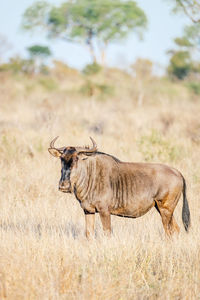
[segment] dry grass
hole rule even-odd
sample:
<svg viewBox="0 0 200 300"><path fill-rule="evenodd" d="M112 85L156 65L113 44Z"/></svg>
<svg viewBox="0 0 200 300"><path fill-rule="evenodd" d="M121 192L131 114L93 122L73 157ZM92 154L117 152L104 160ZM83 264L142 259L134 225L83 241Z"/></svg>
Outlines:
<svg viewBox="0 0 200 300"><path fill-rule="evenodd" d="M144 88L143 104L138 107L138 80L116 70L109 71L105 74L95 76L92 80L109 84L114 87L115 93L102 99L97 94L90 97L82 96L79 91L85 79L75 72L66 71L66 77L62 76L63 68L51 77L56 83L53 89L43 88L38 78L13 78L7 75L1 75L0 98L1 107L0 114L0 164L1 168L0 191L0 299L111 299L115 300L134 299L200 299L200 249L199 245L200 229L200 203L199 199L200 181L200 168L198 131L200 127L200 102L189 95L185 89L177 84L171 84L163 80L153 79ZM60 163L46 152L50 141L55 135L60 135L59 145L83 145L89 143L88 136L94 137L101 151L107 152L127 161L161 161L177 168L184 174L188 185L188 196L191 212L192 226L188 235L184 232L181 219L182 199L175 211L176 218L181 228L180 236L168 242L165 238L160 217L154 209L139 219L127 219L112 217L113 236L109 240L103 236L98 214L97 216L95 240L88 242L84 236L84 215L78 203L73 196L62 194L57 189L60 172Z"/></svg>

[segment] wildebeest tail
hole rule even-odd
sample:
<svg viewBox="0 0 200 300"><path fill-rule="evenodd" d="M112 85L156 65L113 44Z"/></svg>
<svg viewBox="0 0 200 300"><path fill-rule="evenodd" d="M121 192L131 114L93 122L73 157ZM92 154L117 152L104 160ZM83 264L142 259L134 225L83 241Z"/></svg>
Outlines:
<svg viewBox="0 0 200 300"><path fill-rule="evenodd" d="M188 203L186 195L186 183L184 178L182 175L183 181L183 199L182 216L182 220L186 231L188 231L190 226L190 212Z"/></svg>

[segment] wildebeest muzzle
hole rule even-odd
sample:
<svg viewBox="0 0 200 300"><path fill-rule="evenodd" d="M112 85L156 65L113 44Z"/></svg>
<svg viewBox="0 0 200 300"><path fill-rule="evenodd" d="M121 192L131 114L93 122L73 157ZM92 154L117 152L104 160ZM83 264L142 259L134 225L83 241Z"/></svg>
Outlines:
<svg viewBox="0 0 200 300"><path fill-rule="evenodd" d="M60 181L59 184L59 191L66 193L71 193L71 186L70 182L64 182Z"/></svg>

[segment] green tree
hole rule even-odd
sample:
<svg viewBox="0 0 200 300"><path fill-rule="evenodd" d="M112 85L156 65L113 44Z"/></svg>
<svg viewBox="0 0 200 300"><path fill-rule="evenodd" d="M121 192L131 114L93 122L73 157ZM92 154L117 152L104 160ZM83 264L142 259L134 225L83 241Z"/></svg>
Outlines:
<svg viewBox="0 0 200 300"><path fill-rule="evenodd" d="M51 6L46 2L42 1L34 3L33 5L26 10L23 16L22 27L26 30L32 31L37 28L43 28L47 34L48 38L60 38L66 41L85 43L89 48L93 63L97 61L95 48L98 48L101 54L101 58L103 65L105 60L105 52L109 43L121 40L127 37L130 32L134 32L141 38L144 31L147 25L147 19L143 10L137 5L135 1L127 0L128 1L118 0L76 0L65 2L59 6Z"/></svg>
<svg viewBox="0 0 200 300"><path fill-rule="evenodd" d="M166 0L169 2L173 3L174 7L174 12L180 11L184 12L184 14L188 16L194 23L200 23L200 1L198 0Z"/></svg>
<svg viewBox="0 0 200 300"><path fill-rule="evenodd" d="M169 52L171 55L170 64L168 68L168 73L180 79L181 79L185 78L188 74L193 75L193 77L199 77L200 71L199 57L200 51L200 23L196 23L196 24L191 25L184 28L183 36L175 39L175 42L177 50L174 50Z"/></svg>
<svg viewBox="0 0 200 300"><path fill-rule="evenodd" d="M33 63L34 72L38 72L42 70L45 64L46 59L51 55L51 53L50 49L46 46L36 45L34 45L28 48L27 49L29 53L30 57L30 61L34 62Z"/></svg>
<svg viewBox="0 0 200 300"><path fill-rule="evenodd" d="M185 78L188 75L192 68L190 57L190 55L188 51L179 50L179 51L174 52L170 60L170 63L168 69L168 73L171 77L175 77L181 80Z"/></svg>
<svg viewBox="0 0 200 300"><path fill-rule="evenodd" d="M184 30L184 38L189 42L191 47L196 51L200 51L200 23L198 23L190 26L186 26Z"/></svg>
<svg viewBox="0 0 200 300"><path fill-rule="evenodd" d="M143 78L143 80L146 79L144 80L151 78L152 74L153 62L148 59L146 59L138 58L132 66L131 66L135 75L140 78Z"/></svg>
<svg viewBox="0 0 200 300"><path fill-rule="evenodd" d="M31 57L41 57L43 59L48 57L52 54L51 53L50 49L46 46L36 45L34 45L32 46L28 48L27 48Z"/></svg>

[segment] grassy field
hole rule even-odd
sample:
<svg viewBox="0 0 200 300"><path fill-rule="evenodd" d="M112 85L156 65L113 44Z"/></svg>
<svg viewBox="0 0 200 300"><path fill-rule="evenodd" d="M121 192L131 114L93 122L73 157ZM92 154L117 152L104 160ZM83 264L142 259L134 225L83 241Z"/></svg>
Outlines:
<svg viewBox="0 0 200 300"><path fill-rule="evenodd" d="M134 78L118 70L109 70L94 76L84 76L75 71L58 64L49 76L39 76L29 77L22 75L11 75L0 72L0 164L1 168L0 189L0 299L98 299L115 300L138 299L200 299L200 158L200 99L189 93L186 87L177 83L170 83L165 79L151 78ZM136 219L125 219L112 216L112 226L113 234L110 240L103 236L102 229L98 214L96 220L96 238L88 243L84 235L84 214L74 196L63 194L58 191L58 181L60 177L60 162L49 155L47 150L50 140L57 135L61 136L56 145L84 145L90 143L89 136L96 140L99 150L112 154L124 161L140 161L163 162L180 170L186 179L188 199L190 207L192 224L189 234L185 233L181 218L182 198L175 211L175 217L181 229L180 235L169 241L165 237L159 214L153 209L143 217Z"/></svg>

